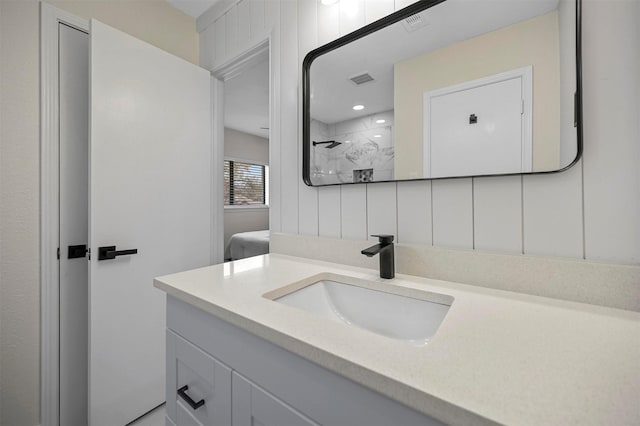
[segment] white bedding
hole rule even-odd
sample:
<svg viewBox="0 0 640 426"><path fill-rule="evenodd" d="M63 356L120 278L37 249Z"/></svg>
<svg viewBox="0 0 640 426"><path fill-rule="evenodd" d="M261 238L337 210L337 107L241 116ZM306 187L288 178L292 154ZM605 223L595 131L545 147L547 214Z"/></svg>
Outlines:
<svg viewBox="0 0 640 426"><path fill-rule="evenodd" d="M260 231L256 231L237 233L232 235L225 249L225 260L236 260L269 253L269 230L262 230Z"/></svg>

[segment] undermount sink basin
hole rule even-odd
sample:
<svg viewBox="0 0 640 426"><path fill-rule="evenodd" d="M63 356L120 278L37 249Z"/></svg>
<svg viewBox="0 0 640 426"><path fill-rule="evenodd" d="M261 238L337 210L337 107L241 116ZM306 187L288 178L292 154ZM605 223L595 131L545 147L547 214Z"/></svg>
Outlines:
<svg viewBox="0 0 640 426"><path fill-rule="evenodd" d="M453 297L446 295L405 288L378 282L372 282L330 274L322 274L303 282L268 293L263 296L277 302L303 310L328 319L368 330L372 332L420 346L427 344L439 327L453 302Z"/></svg>

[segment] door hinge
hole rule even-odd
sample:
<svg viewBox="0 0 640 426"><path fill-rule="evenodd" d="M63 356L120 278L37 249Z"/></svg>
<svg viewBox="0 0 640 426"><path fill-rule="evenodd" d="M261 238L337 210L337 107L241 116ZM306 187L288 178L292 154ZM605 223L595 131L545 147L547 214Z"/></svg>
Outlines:
<svg viewBox="0 0 640 426"><path fill-rule="evenodd" d="M60 249L58 246L57 251L57 259L60 260Z"/></svg>
<svg viewBox="0 0 640 426"><path fill-rule="evenodd" d="M523 98L521 101L521 115L523 115L525 111L525 102Z"/></svg>

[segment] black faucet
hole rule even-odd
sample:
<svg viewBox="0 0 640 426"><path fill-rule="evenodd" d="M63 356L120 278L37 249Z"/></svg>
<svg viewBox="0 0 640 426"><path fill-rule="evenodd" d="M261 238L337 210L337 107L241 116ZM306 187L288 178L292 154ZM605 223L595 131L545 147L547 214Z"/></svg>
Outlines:
<svg viewBox="0 0 640 426"><path fill-rule="evenodd" d="M375 245L362 250L361 253L369 257L371 257L379 253L380 255L380 277L388 279L394 278L395 274L394 257L394 243L393 245L394 235L372 235L372 237L376 237L379 239L379 243Z"/></svg>

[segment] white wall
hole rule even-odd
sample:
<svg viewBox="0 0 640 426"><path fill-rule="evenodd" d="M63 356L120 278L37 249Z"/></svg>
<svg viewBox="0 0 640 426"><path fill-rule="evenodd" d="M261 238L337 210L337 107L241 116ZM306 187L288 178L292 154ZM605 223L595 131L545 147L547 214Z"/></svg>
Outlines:
<svg viewBox="0 0 640 426"><path fill-rule="evenodd" d="M36 0L0 0L0 284L0 424L10 426L32 426L40 423L39 404L40 353L39 208L39 6ZM108 0L85 0L55 2L56 6L86 17L95 17L111 25L191 61L195 61L198 55L198 41L194 19L176 10L162 0L115 2Z"/></svg>
<svg viewBox="0 0 640 426"><path fill-rule="evenodd" d="M269 141L263 138L238 131L233 129L225 128L224 134L225 142L224 150L225 156L238 160L244 160L268 165L269 161ZM226 208L224 212L224 243L225 247L232 235L236 233L249 231L264 230L269 229L269 208L252 208Z"/></svg>
<svg viewBox="0 0 640 426"><path fill-rule="evenodd" d="M268 139L253 135L229 128L225 128L224 133L225 142L224 147L224 156L235 159L241 159L260 164L269 164L269 143Z"/></svg>
<svg viewBox="0 0 640 426"><path fill-rule="evenodd" d="M279 139L272 142L272 187L271 230L283 232L357 239L376 233L394 233L399 241L456 248L592 259L620 263L640 264L640 129L636 118L639 114L640 30L638 24L640 3L632 0L611 1L587 0L583 2L584 157L575 167L560 174L506 177L493 177L311 188L305 186L300 177L301 139L301 62L308 51L406 5L406 0L342 0L338 5L327 7L315 0L281 1L243 0L239 2L224 1L198 21L202 47L201 64L215 67L229 60L260 35L264 28L273 28L272 58L276 75L276 92L279 117Z"/></svg>

